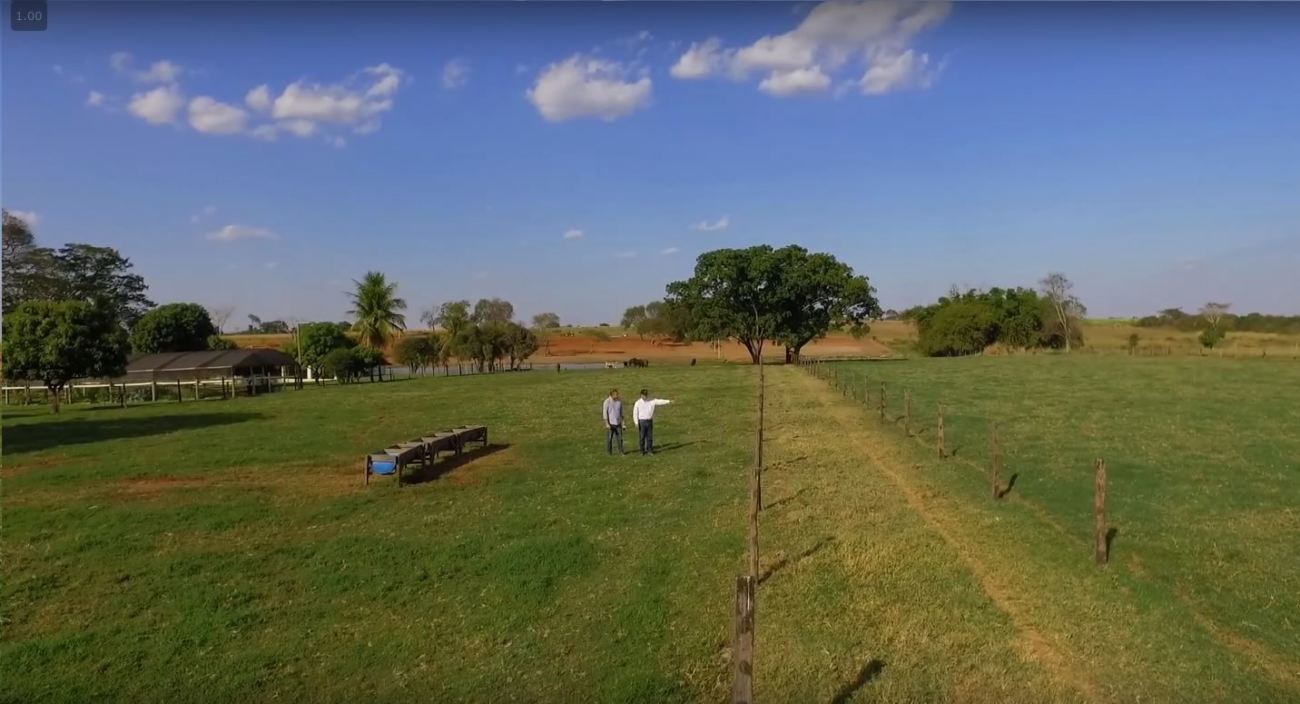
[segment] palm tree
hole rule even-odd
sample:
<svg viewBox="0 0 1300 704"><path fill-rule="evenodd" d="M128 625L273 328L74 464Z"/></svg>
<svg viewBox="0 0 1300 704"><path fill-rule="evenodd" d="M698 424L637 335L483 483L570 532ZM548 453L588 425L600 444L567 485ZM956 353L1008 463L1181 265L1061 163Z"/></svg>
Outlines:
<svg viewBox="0 0 1300 704"><path fill-rule="evenodd" d="M348 312L356 318L352 328L359 335L361 344L369 349L382 350L396 333L405 329L405 317L399 311L406 309L406 301L395 296L397 284L388 282L382 272L366 272L361 281L354 281L357 290L350 294L354 308Z"/></svg>

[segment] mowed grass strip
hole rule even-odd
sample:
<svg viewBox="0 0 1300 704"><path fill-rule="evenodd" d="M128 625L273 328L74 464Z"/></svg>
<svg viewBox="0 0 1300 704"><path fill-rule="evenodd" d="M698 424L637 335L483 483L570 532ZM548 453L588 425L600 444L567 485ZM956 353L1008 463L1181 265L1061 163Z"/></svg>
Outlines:
<svg viewBox="0 0 1300 704"><path fill-rule="evenodd" d="M980 702L1039 702L1082 701L1085 696L1038 661L1027 638L989 596L958 553L863 452L855 436L859 410L835 397L820 383L791 367L769 369L763 512L761 516L761 583L758 591L755 698L763 701Z"/></svg>
<svg viewBox="0 0 1300 704"><path fill-rule="evenodd" d="M315 389L233 401L152 405L120 409L69 408L57 417L35 409L5 414L3 635L0 664L5 701L501 701L696 701L720 699L727 692L732 579L743 563L745 489L755 420L751 369L718 367L559 373L538 372ZM365 452L418 433L462 423L487 423L494 447L430 481L398 489L385 477L363 489L359 460ZM642 385L675 402L657 414L658 456L606 457L599 403L612 385L629 397Z"/></svg>
<svg viewBox="0 0 1300 704"><path fill-rule="evenodd" d="M919 467L908 476L1000 527L1011 516L1029 521L990 554L1023 548L1026 564L1076 566L1091 570L1093 459L1106 458L1108 471L1108 519L1116 530L1109 572L1135 601L1133 613L1164 612L1164 617L1142 628L1164 661L1186 657L1185 668L1199 669L1225 693L1266 701L1300 697L1300 602L1300 535L1296 519L1300 440L1290 429L1300 426L1295 396L1300 368L1286 361L1197 359L1066 358L1055 356L912 361L842 365L838 371L848 383L872 390L871 409L858 409L871 423L862 430ZM1002 481L1017 477L1010 496L989 514L988 424L997 419L1004 453ZM935 449L935 413L940 400L946 404L945 431L953 459L937 460ZM903 388L912 391L914 438L904 440L901 421ZM874 416L880 381L889 389L888 421L882 426ZM1097 594L1097 614L1119 613ZM1170 673L1167 692L1180 695L1177 673ZM1070 588L1060 597L1082 601L1083 593ZM1151 664L1150 687L1160 680ZM1148 662L1138 648L1134 663Z"/></svg>

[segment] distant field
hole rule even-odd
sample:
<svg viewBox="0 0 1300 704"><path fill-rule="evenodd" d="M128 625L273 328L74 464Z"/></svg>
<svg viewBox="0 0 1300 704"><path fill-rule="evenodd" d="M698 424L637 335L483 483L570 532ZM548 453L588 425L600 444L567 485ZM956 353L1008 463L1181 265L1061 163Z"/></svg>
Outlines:
<svg viewBox="0 0 1300 704"><path fill-rule="evenodd" d="M886 383L891 426L899 426L904 390L911 392L913 425L920 429L916 445L933 448L938 403L945 404L946 441L957 455L935 479L947 489L973 498L987 495L990 422L997 421L1005 456L1003 475L1017 475L1013 495L1041 520L1035 530L1060 533L1078 543L1078 559L1085 559L1092 532L1093 459L1105 458L1109 477L1108 510L1119 532L1114 543L1116 563L1149 584L1147 599L1167 601L1204 615L1227 639L1237 639L1300 674L1300 432L1300 365L1288 359L1146 358L1053 355L842 364L834 367L848 385L871 390L874 409L881 382Z"/></svg>

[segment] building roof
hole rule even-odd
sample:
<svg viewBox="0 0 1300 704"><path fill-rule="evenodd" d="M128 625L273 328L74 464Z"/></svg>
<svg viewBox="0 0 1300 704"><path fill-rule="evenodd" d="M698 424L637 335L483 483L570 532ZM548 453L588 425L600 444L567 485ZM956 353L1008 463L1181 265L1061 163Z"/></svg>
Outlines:
<svg viewBox="0 0 1300 704"><path fill-rule="evenodd" d="M265 367L295 366L296 362L292 357L280 351L271 349L234 349L185 352L156 353L144 355L131 361L127 367L127 374L142 374L164 372L199 371L211 371Z"/></svg>

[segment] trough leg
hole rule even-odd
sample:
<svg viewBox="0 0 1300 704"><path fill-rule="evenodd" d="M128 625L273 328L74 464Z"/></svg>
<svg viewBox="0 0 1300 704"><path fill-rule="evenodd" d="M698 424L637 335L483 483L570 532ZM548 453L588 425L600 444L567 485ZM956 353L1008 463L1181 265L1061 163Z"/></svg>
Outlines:
<svg viewBox="0 0 1300 704"><path fill-rule="evenodd" d="M371 471L372 460L369 456L367 456L364 468L364 483L368 488Z"/></svg>

